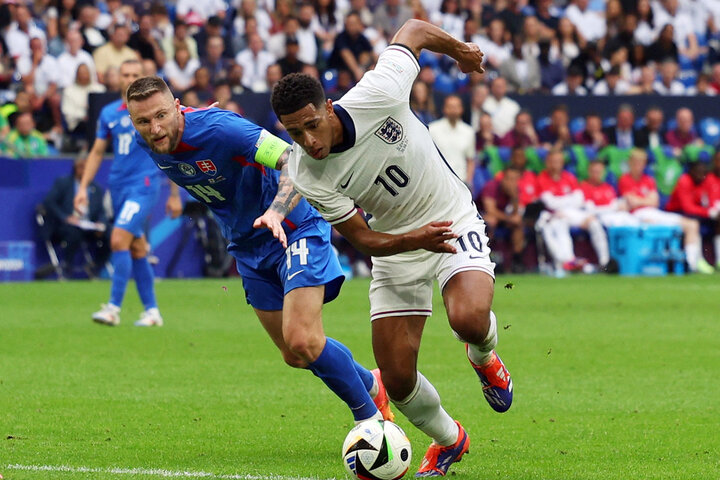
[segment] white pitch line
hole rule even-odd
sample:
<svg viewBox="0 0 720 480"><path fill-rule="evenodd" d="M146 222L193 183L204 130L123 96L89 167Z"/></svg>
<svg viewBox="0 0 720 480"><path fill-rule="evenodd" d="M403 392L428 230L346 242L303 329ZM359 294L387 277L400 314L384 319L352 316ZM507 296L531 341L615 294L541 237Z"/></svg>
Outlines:
<svg viewBox="0 0 720 480"><path fill-rule="evenodd" d="M335 478L329 479L320 479L317 477L294 477L278 475L265 476L245 474L233 474L225 475L199 471L195 472L191 471L174 471L162 469L134 468L109 468L77 467L62 465L32 465L8 464L4 468L9 470L32 471L37 471L79 473L102 473L116 475L138 475L155 476L169 478L201 478L231 480L336 480Z"/></svg>

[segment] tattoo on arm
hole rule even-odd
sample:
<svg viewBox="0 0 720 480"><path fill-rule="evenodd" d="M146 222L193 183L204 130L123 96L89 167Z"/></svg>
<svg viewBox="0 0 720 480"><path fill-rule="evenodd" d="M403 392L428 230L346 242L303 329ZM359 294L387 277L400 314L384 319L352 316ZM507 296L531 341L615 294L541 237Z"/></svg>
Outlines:
<svg viewBox="0 0 720 480"><path fill-rule="evenodd" d="M281 156L277 165L281 171L278 188L278 192L269 208L269 209L277 212L286 217L295 207L302 197L294 188L288 174L288 166L287 159L290 151L289 147Z"/></svg>

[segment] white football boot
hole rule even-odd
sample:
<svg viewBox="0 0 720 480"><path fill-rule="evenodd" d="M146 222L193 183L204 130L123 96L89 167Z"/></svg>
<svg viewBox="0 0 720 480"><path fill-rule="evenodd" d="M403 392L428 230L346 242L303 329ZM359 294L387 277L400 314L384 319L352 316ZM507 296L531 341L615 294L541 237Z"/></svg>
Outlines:
<svg viewBox="0 0 720 480"><path fill-rule="evenodd" d="M120 308L112 304L102 304L100 310L92 314L92 319L94 322L110 326L117 326L120 322Z"/></svg>
<svg viewBox="0 0 720 480"><path fill-rule="evenodd" d="M163 320L157 308L151 308L141 313L140 319L135 322L134 325L140 327L150 327L155 326L159 327L163 326Z"/></svg>

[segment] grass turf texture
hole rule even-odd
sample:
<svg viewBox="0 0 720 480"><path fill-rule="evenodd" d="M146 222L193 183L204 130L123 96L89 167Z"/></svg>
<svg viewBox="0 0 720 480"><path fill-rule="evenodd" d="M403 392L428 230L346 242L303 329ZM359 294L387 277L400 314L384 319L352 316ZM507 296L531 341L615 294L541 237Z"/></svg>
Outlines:
<svg viewBox="0 0 720 480"><path fill-rule="evenodd" d="M215 473L221 475L345 478L339 449L353 422L348 411L310 372L287 368L246 304L239 279L157 282L157 295L167 325L159 330L132 327L141 309L131 285L119 328L91 324L90 314L107 295L108 282L0 284L0 472L8 479L50 479L161 478L144 473L113 475L101 469L116 467ZM427 323L419 366L440 392L445 408L465 425L472 439L471 454L453 468L457 479L720 479L720 438L717 427L720 414L718 280L716 276L650 278L576 277L558 280L534 276L498 277L494 306L500 324L500 352L515 381L515 404L507 414L495 414L482 398L480 387L464 356L464 348L451 336L439 295L435 295L435 314ZM326 332L346 343L365 366L373 366L368 319L367 280L350 281L325 311ZM401 414L398 422L411 438L415 454L408 478L414 473L429 442ZM32 472L6 468L12 464L99 468L99 472Z"/></svg>

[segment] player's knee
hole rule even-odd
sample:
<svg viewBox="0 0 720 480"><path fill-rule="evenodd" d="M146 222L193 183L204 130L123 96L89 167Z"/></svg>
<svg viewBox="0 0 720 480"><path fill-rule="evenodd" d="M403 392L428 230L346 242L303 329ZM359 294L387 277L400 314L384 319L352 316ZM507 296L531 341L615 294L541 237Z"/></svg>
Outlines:
<svg viewBox="0 0 720 480"><path fill-rule="evenodd" d="M297 328L288 330L284 332L284 340L291 354L307 362L311 362L317 359L322 352L324 336L322 339L302 329Z"/></svg>
<svg viewBox="0 0 720 480"><path fill-rule="evenodd" d="M134 259L138 259L143 258L147 255L147 248L143 243L142 245L137 242L133 242L130 249L132 258Z"/></svg>
<svg viewBox="0 0 720 480"><path fill-rule="evenodd" d="M464 302L453 305L448 311L448 316L452 330L464 341L469 343L476 344L484 340L487 336L490 324L490 306L474 302Z"/></svg>
<svg viewBox="0 0 720 480"><path fill-rule="evenodd" d="M283 351L282 354L284 362L289 366L293 368L306 368L309 363L302 358L289 351Z"/></svg>

